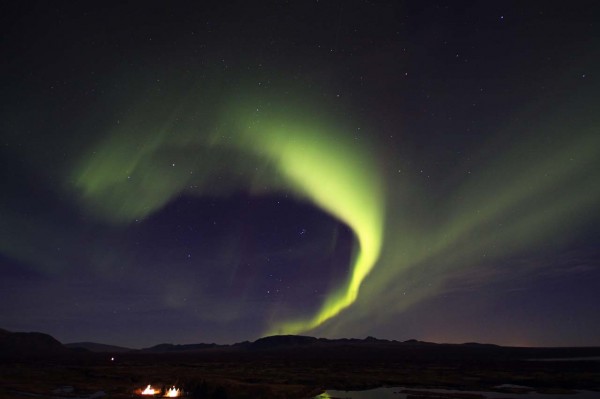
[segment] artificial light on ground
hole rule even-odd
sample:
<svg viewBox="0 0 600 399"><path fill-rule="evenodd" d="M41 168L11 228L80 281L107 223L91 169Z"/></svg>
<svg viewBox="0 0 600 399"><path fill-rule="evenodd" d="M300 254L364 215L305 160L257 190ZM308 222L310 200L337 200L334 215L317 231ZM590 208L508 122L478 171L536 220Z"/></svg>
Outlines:
<svg viewBox="0 0 600 399"><path fill-rule="evenodd" d="M181 396L181 393L180 389L177 389L173 386L172 388L168 389L165 395L165 397L177 397Z"/></svg>
<svg viewBox="0 0 600 399"><path fill-rule="evenodd" d="M143 395L154 395L158 393L158 390L155 389L150 386L152 385L147 385L147 387L140 393Z"/></svg>

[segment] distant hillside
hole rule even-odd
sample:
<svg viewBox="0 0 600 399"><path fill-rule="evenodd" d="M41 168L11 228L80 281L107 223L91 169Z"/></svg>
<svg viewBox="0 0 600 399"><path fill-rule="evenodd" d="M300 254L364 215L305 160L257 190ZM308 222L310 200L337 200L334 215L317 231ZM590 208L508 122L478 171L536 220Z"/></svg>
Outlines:
<svg viewBox="0 0 600 399"><path fill-rule="evenodd" d="M64 346L57 340L50 335L36 332L11 332L4 330L0 330L0 358L25 357L42 357L54 355L58 355L70 353L70 350Z"/></svg>
<svg viewBox="0 0 600 399"><path fill-rule="evenodd" d="M437 345L431 343L414 340L410 340L405 342L392 341L370 337L364 339L350 338L331 339L297 335L276 335L260 338L253 342L247 341L242 342L231 345L208 344L204 343L180 345L168 344L161 344L139 350L142 352L157 353L184 352L197 351L212 348L230 348L234 350L245 350L264 351L309 348L336 348L342 346L346 347L348 346L373 347L395 345Z"/></svg>
<svg viewBox="0 0 600 399"><path fill-rule="evenodd" d="M127 353L129 357L141 354L153 354L166 357L191 356L198 358L220 359L222 357L256 358L277 356L314 361L321 359L336 359L340 361L391 361L418 362L459 361L525 359L547 359L595 357L600 356L600 347L550 348L503 347L491 344L468 343L462 344L441 344L412 340L402 342L368 337L364 339L350 338L330 339L296 335L279 335L260 338L253 342L246 341L231 345L222 345L202 343L181 345L169 344L161 344L139 350L116 346L89 342L81 342L64 345L49 335L41 333L10 332L0 329L0 359L14 359L54 357L61 355L73 355L92 358L95 353Z"/></svg>
<svg viewBox="0 0 600 399"><path fill-rule="evenodd" d="M254 349L273 349L285 347L292 347L309 345L314 344L320 342L317 338L308 336L290 335L275 335L277 336L272 336L261 338L257 340L249 345Z"/></svg>
<svg viewBox="0 0 600 399"><path fill-rule="evenodd" d="M98 343L90 342L79 342L77 343L69 343L64 345L65 347L73 349L84 349L92 352L101 353L122 353L129 352L133 351L133 349L117 346Z"/></svg>
<svg viewBox="0 0 600 399"><path fill-rule="evenodd" d="M196 351L205 349L210 348L220 347L221 346L214 343L208 344L203 343L195 344L188 344L180 345L168 344L164 343L147 348L144 348L139 351L143 352L160 353L173 352Z"/></svg>

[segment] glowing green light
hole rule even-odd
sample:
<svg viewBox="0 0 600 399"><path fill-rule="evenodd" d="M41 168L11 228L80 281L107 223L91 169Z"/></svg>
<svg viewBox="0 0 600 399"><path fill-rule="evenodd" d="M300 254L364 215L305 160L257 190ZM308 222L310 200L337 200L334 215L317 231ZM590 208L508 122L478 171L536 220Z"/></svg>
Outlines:
<svg viewBox="0 0 600 399"><path fill-rule="evenodd" d="M378 171L366 145L357 143L328 124L313 120L306 122L309 112L300 110L255 114L255 106L231 106L217 124L217 128L201 134L193 123L175 125L173 122L161 120L161 114L148 113L148 120L123 123L102 142L83 161L72 178L85 205L101 217L118 222L126 222L149 215L162 207L178 194L185 191L195 195L223 195L242 189L258 192L283 189L313 203L349 226L355 233L358 245L348 281L328 296L318 313L308 320L278 323L272 329L278 333L297 333L309 330L332 318L355 301L362 283L376 263L381 249L384 213L384 197ZM214 181L214 171L226 169L233 178ZM168 155L177 152L177 161L172 161Z"/></svg>
<svg viewBox="0 0 600 399"><path fill-rule="evenodd" d="M352 272L348 284L328 297L320 311L312 319L286 323L276 326L270 333L294 334L309 330L318 326L352 304L356 300L361 284L373 267L380 253L382 239L384 202L379 180L370 160L358 147L349 145L338 137L324 134L309 127L295 128L286 128L283 123L275 123L267 126L261 124L250 129L250 133L255 132L248 144L255 143L257 151L264 151L277 163L278 167L288 179L291 188L351 227L357 237L359 248L352 267Z"/></svg>

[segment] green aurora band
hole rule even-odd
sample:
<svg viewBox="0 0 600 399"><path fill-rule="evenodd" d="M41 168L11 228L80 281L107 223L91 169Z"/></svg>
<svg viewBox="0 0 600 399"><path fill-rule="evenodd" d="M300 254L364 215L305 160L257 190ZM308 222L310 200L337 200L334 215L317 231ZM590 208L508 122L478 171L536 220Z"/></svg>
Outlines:
<svg viewBox="0 0 600 399"><path fill-rule="evenodd" d="M532 121L526 125L515 123L488 133L487 147L475 149L472 161L451 165L439 176L435 188L429 187L418 170L410 170L411 155L405 153L402 173L398 173L397 154L388 154L375 143L353 140L351 123L330 115L331 107L306 106L314 103L303 97L292 103L289 98L237 97L237 101L207 105L211 93L203 93L203 98L158 95L145 99L116 124L101 129L107 133L84 154L66 178L68 189L74 189L83 206L102 221L127 224L155 213L179 195L224 197L243 190L256 195L285 192L312 203L350 227L356 236L356 247L348 278L326 296L320 308L310 317L295 319L274 318L264 334L289 334L304 333L345 336L347 331L370 333L369 326L388 323L419 302L459 286L473 274L495 279L493 263L549 243L567 242L581 228L597 221L597 209L600 198L600 136L596 133L600 122L592 106L567 106L568 98L550 105L550 110L524 110L521 120ZM507 267L512 276L530 271ZM161 104L180 104L168 108ZM531 115L545 115L536 120Z"/></svg>
<svg viewBox="0 0 600 399"><path fill-rule="evenodd" d="M457 165L443 176L443 182L455 183L439 190L437 197L424 195L427 191L416 190L418 174L395 175L388 173L386 181L411 190L396 190L388 194L388 203L398 205L387 211L383 249L376 269L363 284L360 296L353 305L352 312L345 312L316 331L335 336L343 336L345 331L370 334L372 325L389 324L397 317L421 302L451 292L471 289L469 285L480 286L506 278L530 280L551 271L548 264L538 261L533 265L521 264L510 257L535 252L546 247L561 248L598 221L600 197L600 121L591 101L586 106L570 104L566 98L556 102L551 109L559 112L527 110L519 120L528 120L528 124L512 123L498 129L484 148L478 148L477 159L466 165ZM433 332L427 332L426 339L444 339ZM544 115L535 121L530 115Z"/></svg>
<svg viewBox="0 0 600 399"><path fill-rule="evenodd" d="M315 115L315 111L294 107L295 112L286 110L256 112L255 101L247 104L229 106L214 128L203 132L196 127L193 118L186 120L182 109L166 115L157 108L140 112L147 118L132 117L130 122L121 123L84 158L71 177L84 204L101 218L127 223L149 215L166 205L170 200L184 192L193 195L227 195L243 189L257 194L284 190L312 203L346 224L353 230L357 243L348 281L328 296L316 314L311 318L277 323L269 333L294 334L311 330L337 315L357 300L361 285L378 260L383 238L385 201L380 177L370 152L363 143L359 146L329 123L319 120L308 123L303 115ZM221 173L227 175L225 179L214 179Z"/></svg>

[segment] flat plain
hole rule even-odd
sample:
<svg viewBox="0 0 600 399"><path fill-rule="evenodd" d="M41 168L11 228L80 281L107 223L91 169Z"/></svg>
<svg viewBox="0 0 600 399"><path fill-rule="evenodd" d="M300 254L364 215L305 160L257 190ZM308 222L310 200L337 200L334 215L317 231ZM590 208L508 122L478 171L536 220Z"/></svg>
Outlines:
<svg viewBox="0 0 600 399"><path fill-rule="evenodd" d="M72 349L51 353L40 351L23 355L16 353L3 357L0 363L0 398L38 397L43 398L129 398L139 396L142 389L150 383L163 394L171 385L181 388L187 398L312 398L327 389L346 390L361 390L384 386L399 386L411 388L443 388L470 391L513 391L518 388L496 388L504 384L530 387L537 392L561 395L585 390L600 391L600 348L521 348L474 344L435 344L416 341L399 342L373 339L323 340L310 337L275 336L248 343L192 349L174 346L157 352L151 350L113 353Z"/></svg>

